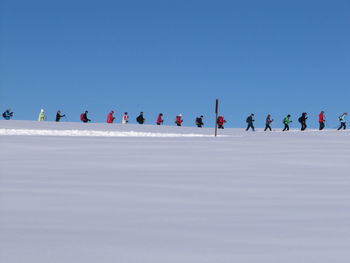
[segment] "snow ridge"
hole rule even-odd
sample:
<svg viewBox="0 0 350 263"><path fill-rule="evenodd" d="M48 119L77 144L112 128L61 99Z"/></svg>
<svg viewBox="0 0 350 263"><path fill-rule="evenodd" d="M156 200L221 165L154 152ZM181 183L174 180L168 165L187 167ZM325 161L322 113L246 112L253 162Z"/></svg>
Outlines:
<svg viewBox="0 0 350 263"><path fill-rule="evenodd" d="M0 135L5 136L5 135L40 136L70 136L93 137L213 137L213 135L196 134L190 133L191 134L169 133L161 133L147 132L125 131L109 131L87 130L59 130L37 129L0 129Z"/></svg>

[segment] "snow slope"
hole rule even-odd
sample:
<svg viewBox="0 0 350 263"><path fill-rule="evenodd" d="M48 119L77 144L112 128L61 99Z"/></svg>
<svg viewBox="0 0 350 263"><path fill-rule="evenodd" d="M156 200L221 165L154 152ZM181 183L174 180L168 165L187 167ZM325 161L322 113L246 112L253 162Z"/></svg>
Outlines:
<svg viewBox="0 0 350 263"><path fill-rule="evenodd" d="M226 129L220 132L223 136L216 138L212 137L213 130L181 127L34 122L26 121L0 121L0 262L9 263L77 263L145 262L156 263L203 263L207 262L224 263L272 263L349 262L350 254L350 135L349 131L271 132L245 132L239 129Z"/></svg>

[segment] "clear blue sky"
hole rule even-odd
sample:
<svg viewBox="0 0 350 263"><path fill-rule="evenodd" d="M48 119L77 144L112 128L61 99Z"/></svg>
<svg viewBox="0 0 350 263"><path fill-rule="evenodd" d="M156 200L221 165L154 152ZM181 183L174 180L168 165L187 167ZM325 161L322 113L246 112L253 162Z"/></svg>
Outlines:
<svg viewBox="0 0 350 263"><path fill-rule="evenodd" d="M93 122L105 122L108 111L115 110L119 119L124 111L130 112L132 123L139 111L144 111L148 123L154 123L158 113L163 111L167 125L174 125L175 115L181 112L184 116L184 125L193 125L195 116L204 114L206 124L212 124L215 98L221 99L221 112L228 121L227 127L245 127L245 119L252 112L256 114L256 126L263 126L266 114L270 112L276 121L275 126L281 126L281 120L288 113L292 114L295 126L300 112L307 111L310 115L310 126L316 126L318 112L325 109L331 128L337 125L337 116L344 111L350 111L350 0L306 0L276 1L246 0L237 1L173 0L145 1L67 0L52 1L42 0L2 0L0 6L1 25L0 32L0 102L1 110L11 107L15 113L15 119L36 120L41 107L47 112L49 120L53 120L58 109L67 114L69 121L79 121L79 114L87 109Z"/></svg>

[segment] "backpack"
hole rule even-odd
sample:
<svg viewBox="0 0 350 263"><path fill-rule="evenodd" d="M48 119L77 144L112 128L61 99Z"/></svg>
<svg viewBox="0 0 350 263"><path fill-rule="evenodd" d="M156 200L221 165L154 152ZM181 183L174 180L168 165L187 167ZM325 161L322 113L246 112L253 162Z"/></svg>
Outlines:
<svg viewBox="0 0 350 263"><path fill-rule="evenodd" d="M3 118L7 118L6 112L5 112L2 114Z"/></svg>
<svg viewBox="0 0 350 263"><path fill-rule="evenodd" d="M300 118L298 120L300 124L302 121L302 117L298 117Z"/></svg>
<svg viewBox="0 0 350 263"><path fill-rule="evenodd" d="M247 117L246 122L249 123L250 121L250 117Z"/></svg>
<svg viewBox="0 0 350 263"><path fill-rule="evenodd" d="M84 114L83 112L80 116L80 120L83 121L85 120L84 115Z"/></svg>

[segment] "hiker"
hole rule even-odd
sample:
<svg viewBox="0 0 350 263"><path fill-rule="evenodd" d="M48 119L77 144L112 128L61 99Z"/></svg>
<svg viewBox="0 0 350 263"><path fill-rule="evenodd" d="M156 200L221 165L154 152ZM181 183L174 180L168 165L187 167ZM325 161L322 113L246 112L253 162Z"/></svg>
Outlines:
<svg viewBox="0 0 350 263"><path fill-rule="evenodd" d="M247 117L246 121L248 125L246 129L247 132L251 127L252 131L256 131L255 130L253 123L255 121L254 118L254 114L251 114L251 115Z"/></svg>
<svg viewBox="0 0 350 263"><path fill-rule="evenodd" d="M67 116L65 114L63 115L62 116L60 110L58 110L56 114L56 122L59 122L61 118Z"/></svg>
<svg viewBox="0 0 350 263"><path fill-rule="evenodd" d="M285 130L289 131L289 125L292 121L290 119L291 115L288 114L287 117L286 116L283 120L284 127L283 131L287 131Z"/></svg>
<svg viewBox="0 0 350 263"><path fill-rule="evenodd" d="M196 123L197 127L202 128L203 124L204 125L203 121L203 117L201 114L201 116L196 118L195 125Z"/></svg>
<svg viewBox="0 0 350 263"><path fill-rule="evenodd" d="M85 113L81 113L80 118L81 121L85 123L90 122L92 121L89 119L87 113L88 115L88 111L83 112Z"/></svg>
<svg viewBox="0 0 350 263"><path fill-rule="evenodd" d="M45 121L46 119L45 112L44 114L44 109L41 109L40 113L39 114L38 121Z"/></svg>
<svg viewBox="0 0 350 263"><path fill-rule="evenodd" d="M340 128L339 126L338 130L344 129L345 131L346 127L346 119L347 113L343 113L342 115L338 117L338 119L340 122Z"/></svg>
<svg viewBox="0 0 350 263"><path fill-rule="evenodd" d="M298 120L301 124L301 131L303 131L307 128L306 121L308 119L307 114L306 112L303 112L301 118L300 116Z"/></svg>
<svg viewBox="0 0 350 263"><path fill-rule="evenodd" d="M223 127L224 123L228 122L224 119L224 116L219 116L217 120L218 128L220 129L224 129L224 125Z"/></svg>
<svg viewBox="0 0 350 263"><path fill-rule="evenodd" d="M161 112L158 116L156 123L158 125L159 125L163 124L164 120L163 119L163 115Z"/></svg>
<svg viewBox="0 0 350 263"><path fill-rule="evenodd" d="M271 132L272 131L271 126L270 126L273 121L273 119L271 119L271 115L269 113L266 118L266 125L264 131L267 131L268 128Z"/></svg>
<svg viewBox="0 0 350 263"><path fill-rule="evenodd" d="M182 119L182 115L180 112L180 114L176 116L175 122L177 126L181 126L183 121Z"/></svg>
<svg viewBox="0 0 350 263"><path fill-rule="evenodd" d="M113 122L115 119L114 115L113 117L114 111L111 111L107 116L107 123L113 123Z"/></svg>
<svg viewBox="0 0 350 263"><path fill-rule="evenodd" d="M140 124L144 124L145 120L144 115L143 117L143 112L140 112L140 114L136 119L136 121Z"/></svg>
<svg viewBox="0 0 350 263"><path fill-rule="evenodd" d="M325 118L324 111L321 111L319 115L319 130L323 130L325 126Z"/></svg>
<svg viewBox="0 0 350 263"><path fill-rule="evenodd" d="M125 112L122 119L122 124L127 124L128 122L129 117L127 112Z"/></svg>
<svg viewBox="0 0 350 263"><path fill-rule="evenodd" d="M11 109L7 109L2 115L5 120L10 120L13 116L13 112L11 112Z"/></svg>

